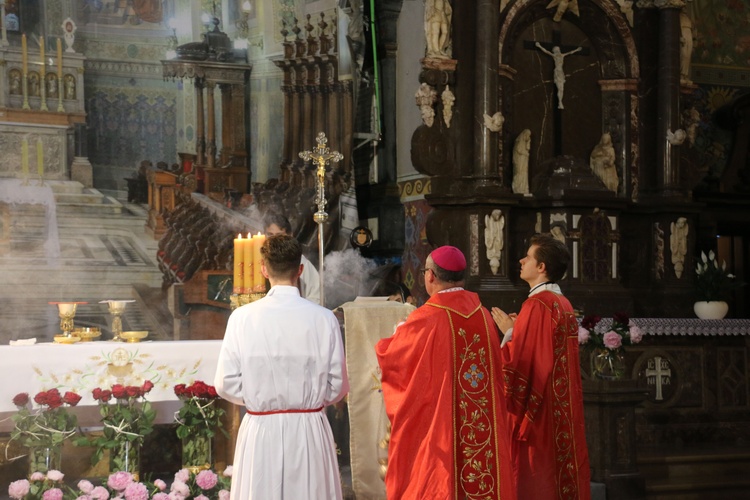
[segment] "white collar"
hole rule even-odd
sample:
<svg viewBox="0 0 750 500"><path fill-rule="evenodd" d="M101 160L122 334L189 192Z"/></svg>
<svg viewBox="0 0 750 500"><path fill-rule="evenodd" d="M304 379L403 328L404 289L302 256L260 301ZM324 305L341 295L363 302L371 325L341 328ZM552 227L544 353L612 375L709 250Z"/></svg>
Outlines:
<svg viewBox="0 0 750 500"><path fill-rule="evenodd" d="M562 292L560 288L556 283L550 282L545 282L536 285L529 291L529 296L532 296L543 291L549 291L562 296Z"/></svg>
<svg viewBox="0 0 750 500"><path fill-rule="evenodd" d="M454 287L450 288L441 290L438 292L436 293L445 293L464 290L463 287Z"/></svg>

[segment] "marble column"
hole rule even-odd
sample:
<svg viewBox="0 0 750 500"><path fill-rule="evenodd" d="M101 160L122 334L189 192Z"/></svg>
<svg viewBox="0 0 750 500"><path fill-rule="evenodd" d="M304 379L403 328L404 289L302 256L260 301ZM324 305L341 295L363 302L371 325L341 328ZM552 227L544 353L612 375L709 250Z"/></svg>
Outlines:
<svg viewBox="0 0 750 500"><path fill-rule="evenodd" d="M670 197L685 197L685 189L680 170L680 163L679 146L673 146L667 140L667 130L675 131L680 128L679 98L680 92L680 10L684 5L684 0L670 0L660 3L659 22L658 70L657 77L658 86L657 95L657 163L658 167L657 176L658 188L662 195Z"/></svg>
<svg viewBox="0 0 750 500"><path fill-rule="evenodd" d="M473 175L482 178L497 177L499 173L498 168L498 144L499 134L492 132L484 126L483 114L492 115L499 110L498 93L498 25L497 14L500 10L499 0L478 0L476 8L476 65L474 83L475 94L474 111L474 156Z"/></svg>

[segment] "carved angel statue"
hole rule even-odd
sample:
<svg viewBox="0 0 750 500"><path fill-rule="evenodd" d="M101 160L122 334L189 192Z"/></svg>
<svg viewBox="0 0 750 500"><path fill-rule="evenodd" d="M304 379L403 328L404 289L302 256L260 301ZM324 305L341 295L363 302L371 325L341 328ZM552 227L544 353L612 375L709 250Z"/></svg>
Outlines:
<svg viewBox="0 0 750 500"><path fill-rule="evenodd" d="M449 0L426 0L425 5L425 9L424 26L426 38L426 56L430 57L447 58L451 56L450 51L451 40L450 39L450 31L452 15L452 8Z"/></svg>
<svg viewBox="0 0 750 500"><path fill-rule="evenodd" d="M578 0L553 0L547 5L546 9L557 7L556 11L553 17L553 21L560 22L565 12L568 11L580 17L578 6Z"/></svg>
<svg viewBox="0 0 750 500"><path fill-rule="evenodd" d="M682 129L678 129L674 132L670 129L668 129L666 135L667 141L672 145L682 145L688 134Z"/></svg>
<svg viewBox="0 0 750 500"><path fill-rule="evenodd" d="M483 116L484 120L484 126L493 132L501 132L504 121L504 118L501 112L499 111L491 116L485 113Z"/></svg>
<svg viewBox="0 0 750 500"><path fill-rule="evenodd" d="M701 120L701 116L699 111L694 107L684 113L687 115L685 119L687 138L691 146L695 143L696 135L698 126Z"/></svg>
<svg viewBox="0 0 750 500"><path fill-rule="evenodd" d="M687 240L689 229L686 217L679 217L676 221L671 223L670 243L671 259L674 269L676 277L680 279L684 269L684 263L687 252Z"/></svg>
<svg viewBox="0 0 750 500"><path fill-rule="evenodd" d="M693 47L693 24L691 19L683 8L680 12L680 80L683 82L690 82L690 70Z"/></svg>
<svg viewBox="0 0 750 500"><path fill-rule="evenodd" d="M486 249L486 256L489 261L490 267L493 274L497 274L499 269L502 252L504 246L503 235L505 220L501 210L495 208L491 213L485 216L485 228L484 232Z"/></svg>

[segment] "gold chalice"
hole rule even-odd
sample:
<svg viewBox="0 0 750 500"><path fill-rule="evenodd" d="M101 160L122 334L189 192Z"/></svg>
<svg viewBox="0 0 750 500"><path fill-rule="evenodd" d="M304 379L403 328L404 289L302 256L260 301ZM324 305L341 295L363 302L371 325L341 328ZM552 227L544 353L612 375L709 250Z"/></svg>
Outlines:
<svg viewBox="0 0 750 500"><path fill-rule="evenodd" d="M60 327L65 337L71 337L74 325L74 319L78 303L74 302L57 302L60 320Z"/></svg>
<svg viewBox="0 0 750 500"><path fill-rule="evenodd" d="M124 312L128 302L134 302L131 300L107 300L108 306L109 311L113 318L112 321L112 327L113 341L122 341L121 335L122 331L122 322L121 317Z"/></svg>

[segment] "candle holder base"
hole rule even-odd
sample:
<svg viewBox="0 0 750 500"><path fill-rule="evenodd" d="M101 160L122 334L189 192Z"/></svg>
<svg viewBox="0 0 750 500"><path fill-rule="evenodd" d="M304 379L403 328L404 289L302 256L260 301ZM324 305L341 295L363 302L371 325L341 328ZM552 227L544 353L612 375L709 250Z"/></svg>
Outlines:
<svg viewBox="0 0 750 500"><path fill-rule="evenodd" d="M261 299L266 296L266 292L257 292L255 293L245 293L239 294L233 293L230 297L230 307L232 311L242 306L256 301Z"/></svg>

